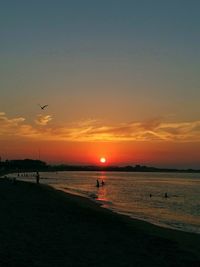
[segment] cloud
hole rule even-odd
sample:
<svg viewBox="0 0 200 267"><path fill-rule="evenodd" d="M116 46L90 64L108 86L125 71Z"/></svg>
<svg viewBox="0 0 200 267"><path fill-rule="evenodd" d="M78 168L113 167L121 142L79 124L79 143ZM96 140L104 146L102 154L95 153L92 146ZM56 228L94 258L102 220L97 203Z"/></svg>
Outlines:
<svg viewBox="0 0 200 267"><path fill-rule="evenodd" d="M16 135L16 130L23 122L24 124L25 118L21 117L9 119L4 112L0 112L0 136Z"/></svg>
<svg viewBox="0 0 200 267"><path fill-rule="evenodd" d="M152 119L148 121L136 122L121 123L113 125L103 124L102 122L95 120L87 120L65 125L59 126L52 123L51 125L47 124L53 119L50 115L43 116L38 114L34 125L28 124L26 123L25 118L21 117L12 118L8 118L4 112L0 112L0 139L19 137L17 138L25 138L41 140L68 141L72 141L76 142L81 141L85 142L98 141L111 141L109 142L118 141L122 142L125 141L160 141L183 142L200 142L200 121L180 122L165 122L162 118L158 119Z"/></svg>
<svg viewBox="0 0 200 267"><path fill-rule="evenodd" d="M39 114L36 119L35 122L36 124L41 125L43 126L48 124L48 121L49 123L52 119L52 116L50 115L43 115Z"/></svg>
<svg viewBox="0 0 200 267"><path fill-rule="evenodd" d="M13 118L8 118L4 112L0 112L0 137L1 139L12 138L27 136L29 137L38 136L38 132L30 125L25 123L25 118L21 117Z"/></svg>
<svg viewBox="0 0 200 267"><path fill-rule="evenodd" d="M69 138L69 137L75 141L165 141L188 142L200 142L200 121L184 122L163 122L159 119L142 122L137 122L123 123L116 125L103 125L99 122L95 121L85 124L82 122L76 124L76 127L69 127L66 132L62 129L62 138Z"/></svg>
<svg viewBox="0 0 200 267"><path fill-rule="evenodd" d="M7 118L5 113L4 112L0 112L0 121L1 125L10 126L15 126L24 121L25 121L25 118L21 117L9 119Z"/></svg>

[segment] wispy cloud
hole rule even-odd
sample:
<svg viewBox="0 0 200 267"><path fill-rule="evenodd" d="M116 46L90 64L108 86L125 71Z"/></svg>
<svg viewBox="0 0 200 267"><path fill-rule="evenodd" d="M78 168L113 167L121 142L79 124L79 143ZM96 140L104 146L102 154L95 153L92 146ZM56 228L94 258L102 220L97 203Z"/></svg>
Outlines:
<svg viewBox="0 0 200 267"><path fill-rule="evenodd" d="M52 119L52 116L50 115L43 115L39 114L36 119L35 122L35 123L39 125L43 125L43 126L48 124Z"/></svg>
<svg viewBox="0 0 200 267"><path fill-rule="evenodd" d="M0 112L0 138L3 139L9 138L24 137L30 137L28 138L34 137L38 137L39 134L37 130L35 129L30 125L25 122L25 118L21 117L12 118L8 118L4 112Z"/></svg>
<svg viewBox="0 0 200 267"><path fill-rule="evenodd" d="M96 120L87 120L78 122L71 124L60 126L53 124L48 124L52 119L51 115L41 116L43 115L38 115L33 125L26 123L25 118L21 117L13 118L9 119L4 112L0 112L0 138L13 137L32 138L41 140L43 139L47 140L80 141L159 141L192 142L200 142L200 121L180 122L166 122L161 119L152 119L148 121L123 123L112 125L106 125Z"/></svg>

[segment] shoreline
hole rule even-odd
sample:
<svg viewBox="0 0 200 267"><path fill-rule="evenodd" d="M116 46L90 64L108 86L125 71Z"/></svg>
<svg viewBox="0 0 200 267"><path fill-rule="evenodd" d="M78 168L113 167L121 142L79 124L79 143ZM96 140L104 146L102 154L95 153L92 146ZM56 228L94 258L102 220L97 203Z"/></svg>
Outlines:
<svg viewBox="0 0 200 267"><path fill-rule="evenodd" d="M103 206L104 204L99 201L83 195L76 194L66 190L64 190L60 188L59 189L50 185L44 185L51 188L54 190L58 191L58 192L66 194L66 198L67 197L71 198L79 202L87 203L87 205L92 207L94 203L94 209L99 209L100 212L105 211L113 215L122 219L129 224L133 223L132 222L138 226L141 225L139 228L143 229L143 227L146 228L146 226L149 230L151 228L156 232L156 228L159 228L159 230L167 231L172 231L176 234L181 235L182 233L186 235L190 235L198 236L200 241L200 234L192 232L180 230L175 228L165 227L161 225L155 224L146 220L145 220L138 218L131 217L130 215L123 213L121 213Z"/></svg>
<svg viewBox="0 0 200 267"><path fill-rule="evenodd" d="M49 185L51 187L56 190L63 192L67 194L72 195L79 197L79 196L87 199L95 203L101 207L101 208L106 209L114 213L119 215L126 216L131 219L134 220L141 221L152 225L158 227L171 230L179 231L185 233L189 233L197 235L200 237L200 233L199 233L192 231L188 231L176 228L172 226L171 227L167 225L163 224L156 223L152 222L147 219L146 220L139 217L135 217L128 214L124 212L124 213L114 209L110 209L109 207L105 207L103 202L101 200L97 200L94 198L83 194L75 193L67 189L63 188L59 188Z"/></svg>
<svg viewBox="0 0 200 267"><path fill-rule="evenodd" d="M0 248L0 263L1 267L8 266L86 266L161 266L200 266L200 238L198 234L189 233L160 227L141 220L133 219L128 216L116 213L108 209L102 207L97 203L87 198L75 195L59 190L47 185L18 181L14 184L7 180L1 179L0 184L0 205L1 209L0 234L1 241Z"/></svg>
<svg viewBox="0 0 200 267"><path fill-rule="evenodd" d="M69 189L67 188L61 187L54 185L49 185L51 187L56 190L59 190L72 195L76 196L80 196L89 200L96 203L103 208L107 209L113 212L114 213L124 216L126 216L133 220L136 220L148 223L152 225L166 229L178 231L185 233L189 233L196 234L200 236L200 234L199 232L195 232L195 230L187 230L174 227L167 224L162 224L138 217L130 214L130 215L125 212L121 212L115 209L112 209L108 207L104 206L105 205L102 201L95 198L95 196L83 194ZM18 180L17 173L13 173L13 177L9 177L12 179L14 179ZM29 182L30 182L34 184L35 182L35 177L33 181L23 180ZM42 180L45 179L49 179L41 177L40 179ZM48 185L42 183L41 185ZM3 176L0 176L0 178L3 178ZM19 181L23 181L21 180L19 179Z"/></svg>

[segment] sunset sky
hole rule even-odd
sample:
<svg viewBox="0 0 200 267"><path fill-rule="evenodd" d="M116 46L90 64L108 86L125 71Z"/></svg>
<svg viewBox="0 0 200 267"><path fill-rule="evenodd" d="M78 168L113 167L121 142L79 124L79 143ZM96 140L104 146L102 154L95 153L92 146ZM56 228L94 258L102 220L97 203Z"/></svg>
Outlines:
<svg viewBox="0 0 200 267"><path fill-rule="evenodd" d="M20 0L18 1L2 1L0 5L0 74L0 155L3 160L8 159L39 158L50 163L89 164L99 164L99 157L105 157L110 165L127 165L143 164L163 167L200 168L200 34L199 30L200 20L200 1L196 0L100 0L53 0ZM50 105L42 111L39 105Z"/></svg>

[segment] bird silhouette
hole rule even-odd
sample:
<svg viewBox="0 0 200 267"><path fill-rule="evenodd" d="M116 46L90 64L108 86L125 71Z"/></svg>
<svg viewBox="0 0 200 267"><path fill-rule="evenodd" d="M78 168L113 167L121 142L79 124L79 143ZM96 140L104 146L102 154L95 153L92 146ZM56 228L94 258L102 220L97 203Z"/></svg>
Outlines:
<svg viewBox="0 0 200 267"><path fill-rule="evenodd" d="M38 104L43 111L48 105L44 105L42 106L39 104Z"/></svg>

